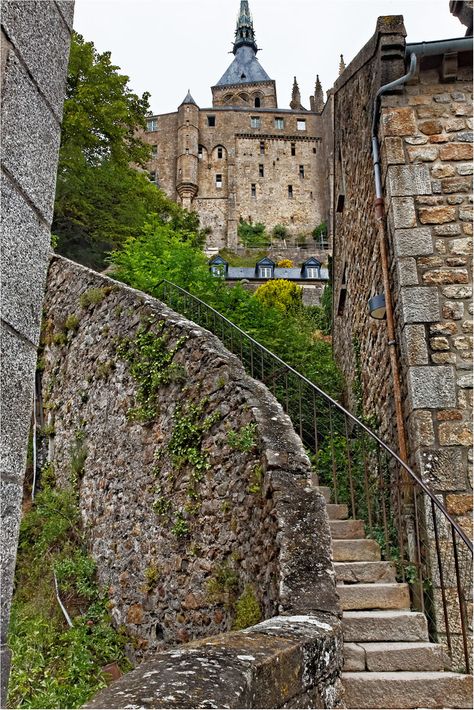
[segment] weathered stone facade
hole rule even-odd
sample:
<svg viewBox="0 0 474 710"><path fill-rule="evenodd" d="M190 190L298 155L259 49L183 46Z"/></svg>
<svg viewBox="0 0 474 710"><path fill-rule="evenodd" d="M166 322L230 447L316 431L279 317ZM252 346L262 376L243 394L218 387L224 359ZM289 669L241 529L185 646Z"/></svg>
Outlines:
<svg viewBox="0 0 474 710"><path fill-rule="evenodd" d="M5 693L9 672L9 653L6 646L21 508L22 490L32 406L36 358L41 318L41 309L50 245L50 233L65 81L74 7L74 0L31 2L6 0L2 4L1 59L2 107L1 111L2 187L2 281L1 332L2 346L1 493L2 511L1 544L2 557L1 568L1 706L6 707Z"/></svg>
<svg viewBox="0 0 474 710"><path fill-rule="evenodd" d="M78 478L82 516L101 584L109 590L113 620L135 636L138 658L148 651L231 630L246 599L254 611L247 623L255 623L260 618L321 612L337 615L338 609L331 560L329 527L323 497L308 488L310 463L286 415L264 386L250 379L234 356L230 355L215 337L153 299L63 259L55 258L50 268L45 308L43 399L52 433L51 461L59 484L68 486L74 473ZM142 382L134 372L152 367L142 358L146 348L157 346L167 362L160 372L155 351L154 366L163 383L154 394L152 413L140 414ZM75 465L82 455L83 467Z"/></svg>
<svg viewBox="0 0 474 710"><path fill-rule="evenodd" d="M265 223L269 231L277 224L284 224L292 235L308 234L323 221L324 173L322 167L321 134L322 90L318 83L310 102L311 112L303 107L296 87L291 109L278 109L275 82L268 78L256 59L256 45L237 39L234 48L236 59L217 85L212 87L213 103L211 108L199 108L189 93L176 113L148 117L148 129L141 137L153 147L153 154L147 167L153 180L172 199L197 212L203 228L208 228L207 249L238 245L237 228L239 220ZM253 28L250 23L249 30L253 35Z"/></svg>

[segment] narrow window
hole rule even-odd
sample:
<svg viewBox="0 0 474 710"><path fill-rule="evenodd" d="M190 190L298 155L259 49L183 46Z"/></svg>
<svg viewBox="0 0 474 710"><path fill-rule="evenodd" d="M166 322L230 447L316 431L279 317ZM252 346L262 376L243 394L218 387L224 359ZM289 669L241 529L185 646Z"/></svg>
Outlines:
<svg viewBox="0 0 474 710"><path fill-rule="evenodd" d="M297 130L302 131L306 131L306 119L297 119Z"/></svg>
<svg viewBox="0 0 474 710"><path fill-rule="evenodd" d="M284 119L282 118L275 118L274 121L274 125L276 129L284 129Z"/></svg>
<svg viewBox="0 0 474 710"><path fill-rule="evenodd" d="M222 180L222 174L216 174L215 181L216 188L222 188L223 181Z"/></svg>
<svg viewBox="0 0 474 710"><path fill-rule="evenodd" d="M313 154L316 154L316 147L313 147L312 151L313 149Z"/></svg>
<svg viewBox="0 0 474 710"><path fill-rule="evenodd" d="M291 156L295 156L296 154L296 145L295 143L291 143Z"/></svg>
<svg viewBox="0 0 474 710"><path fill-rule="evenodd" d="M259 97L256 97L255 100L254 104L256 108L259 108L261 105L261 101Z"/></svg>
<svg viewBox="0 0 474 710"><path fill-rule="evenodd" d="M209 115L208 117L207 115L207 122L209 127L215 127L216 123L216 119L215 116L213 116Z"/></svg>
<svg viewBox="0 0 474 710"><path fill-rule="evenodd" d="M299 165L299 174L300 178L304 178L305 174L304 165Z"/></svg>
<svg viewBox="0 0 474 710"><path fill-rule="evenodd" d="M259 177L264 177L264 166L263 164L259 164Z"/></svg>
<svg viewBox="0 0 474 710"><path fill-rule="evenodd" d="M293 187L292 185L288 185L288 198L291 199L293 198Z"/></svg>
<svg viewBox="0 0 474 710"><path fill-rule="evenodd" d="M265 153L265 144L264 142L260 142L260 155L264 155Z"/></svg>
<svg viewBox="0 0 474 710"><path fill-rule="evenodd" d="M251 184L251 194L252 198L256 198L256 184Z"/></svg>
<svg viewBox="0 0 474 710"><path fill-rule="evenodd" d="M149 178L152 183L156 183L156 171L153 171L149 172Z"/></svg>
<svg viewBox="0 0 474 710"><path fill-rule="evenodd" d="M261 124L261 122L260 117L251 117L251 128L260 128Z"/></svg>
<svg viewBox="0 0 474 710"><path fill-rule="evenodd" d="M198 147L198 159L201 160L203 159L203 147L204 146L200 145Z"/></svg>
<svg viewBox="0 0 474 710"><path fill-rule="evenodd" d="M147 133L148 132L152 132L157 130L157 119L153 118L149 119L147 119L146 126Z"/></svg>
<svg viewBox="0 0 474 710"><path fill-rule="evenodd" d="M157 156L158 150L158 146L156 145L152 145L151 148L151 157L153 158Z"/></svg>
<svg viewBox="0 0 474 710"><path fill-rule="evenodd" d="M222 159L223 157L223 151L222 147L218 147L217 151L217 155L218 159Z"/></svg>

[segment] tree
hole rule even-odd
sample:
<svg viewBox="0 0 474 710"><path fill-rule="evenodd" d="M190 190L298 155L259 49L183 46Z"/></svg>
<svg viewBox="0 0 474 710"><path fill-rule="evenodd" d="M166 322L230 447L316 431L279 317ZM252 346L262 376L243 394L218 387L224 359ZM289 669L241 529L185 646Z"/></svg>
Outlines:
<svg viewBox="0 0 474 710"><path fill-rule="evenodd" d="M268 281L257 288L255 294L256 298L268 307L272 307L284 313L295 312L301 308L302 304L302 289L294 283L283 279L277 279Z"/></svg>
<svg viewBox="0 0 474 710"><path fill-rule="evenodd" d="M278 224L273 227L272 232L273 237L280 240L285 240L288 236L288 231L287 227L281 224Z"/></svg>
<svg viewBox="0 0 474 710"><path fill-rule="evenodd" d="M245 221L241 218L238 227L238 236L242 243L246 247L260 247L268 245L268 239L265 230L265 225L262 223L253 224Z"/></svg>
<svg viewBox="0 0 474 710"><path fill-rule="evenodd" d="M71 45L59 160L54 218L52 230L58 238L58 252L95 268L103 268L106 253L121 244L129 237L139 235L149 214L156 213L163 223L170 224L181 230L181 239L187 231L198 239L199 222L196 215L185 211L165 197L139 168L144 165L149 156L149 147L138 138L137 128L145 126L149 94L145 93L140 97L133 93L128 86L128 77L119 73L119 68L111 64L110 52L98 53L91 42L85 42L82 36L74 33Z"/></svg>

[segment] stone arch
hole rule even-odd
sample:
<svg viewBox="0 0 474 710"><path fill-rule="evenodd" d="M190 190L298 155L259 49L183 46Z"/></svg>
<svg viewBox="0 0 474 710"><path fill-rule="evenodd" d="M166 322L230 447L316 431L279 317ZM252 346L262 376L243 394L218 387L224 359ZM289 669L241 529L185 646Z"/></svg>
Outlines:
<svg viewBox="0 0 474 710"><path fill-rule="evenodd" d="M207 162L208 158L208 151L206 147L201 144L199 144L198 149L198 160L202 160Z"/></svg>
<svg viewBox="0 0 474 710"><path fill-rule="evenodd" d="M218 144L212 149L211 156L212 160L227 160L227 154L228 154L227 150L224 145L220 144ZM218 154L223 153L220 155Z"/></svg>

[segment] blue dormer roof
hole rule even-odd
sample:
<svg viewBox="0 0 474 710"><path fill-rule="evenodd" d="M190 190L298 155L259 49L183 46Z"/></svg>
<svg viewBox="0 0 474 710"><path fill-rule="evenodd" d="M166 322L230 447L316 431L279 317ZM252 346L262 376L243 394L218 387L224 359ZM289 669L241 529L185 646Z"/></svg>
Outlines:
<svg viewBox="0 0 474 710"><path fill-rule="evenodd" d="M266 267L271 269L271 273L273 277L276 264L273 260L268 257L264 257L256 263L255 271L255 275L258 276L261 274L261 269Z"/></svg>
<svg viewBox="0 0 474 710"><path fill-rule="evenodd" d="M301 268L301 276L304 278L315 278L313 275L309 276L309 269L314 270L312 269L317 269L317 278L319 278L321 274L320 275L321 269L321 263L318 259L314 257L309 257L303 264Z"/></svg>
<svg viewBox="0 0 474 710"><path fill-rule="evenodd" d="M224 260L222 256L218 254L209 261L209 265L220 265L224 264L224 265L228 266L228 262Z"/></svg>
<svg viewBox="0 0 474 710"><path fill-rule="evenodd" d="M228 262L224 260L222 256L218 254L209 261L209 269L211 273L215 276L223 277L227 277L228 273Z"/></svg>

